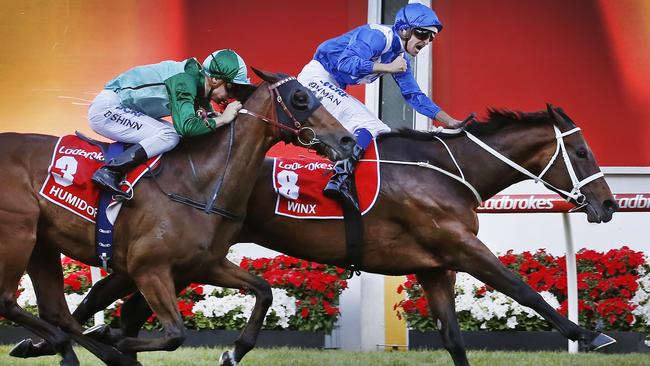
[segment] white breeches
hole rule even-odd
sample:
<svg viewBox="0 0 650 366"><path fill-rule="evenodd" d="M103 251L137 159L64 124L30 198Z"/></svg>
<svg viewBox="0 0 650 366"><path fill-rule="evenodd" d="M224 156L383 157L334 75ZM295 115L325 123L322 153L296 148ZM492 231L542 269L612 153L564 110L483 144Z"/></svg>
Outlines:
<svg viewBox="0 0 650 366"><path fill-rule="evenodd" d="M118 95L110 90L102 90L93 101L88 110L88 116L90 127L97 133L112 140L127 143L139 143L144 149L148 157L152 157L170 150L178 144L180 137L171 123L164 120L155 119L123 105Z"/></svg>

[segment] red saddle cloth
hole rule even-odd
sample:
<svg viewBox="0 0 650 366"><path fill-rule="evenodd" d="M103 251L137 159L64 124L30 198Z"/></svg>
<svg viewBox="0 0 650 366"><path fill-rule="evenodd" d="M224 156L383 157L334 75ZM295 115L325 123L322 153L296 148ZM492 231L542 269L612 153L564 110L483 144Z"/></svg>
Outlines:
<svg viewBox="0 0 650 366"><path fill-rule="evenodd" d="M333 163L328 160L302 157L296 158L289 158L275 157L274 161L273 176L273 186L277 194L275 214L302 219L343 219L341 206L335 201L323 196L322 191L332 175ZM365 214L372 208L378 196L380 179L377 149L374 139L361 161L357 165L354 175L361 212Z"/></svg>
<svg viewBox="0 0 650 366"><path fill-rule="evenodd" d="M67 135L59 138L54 150L47 177L40 191L41 195L50 201L80 216L89 221L94 222L97 212L100 190L90 179L95 171L103 165L104 158L100 148L81 139L74 135ZM161 156L157 156L140 165L127 174L126 179L133 187L149 168L154 168L158 165ZM125 192L127 187L122 187Z"/></svg>

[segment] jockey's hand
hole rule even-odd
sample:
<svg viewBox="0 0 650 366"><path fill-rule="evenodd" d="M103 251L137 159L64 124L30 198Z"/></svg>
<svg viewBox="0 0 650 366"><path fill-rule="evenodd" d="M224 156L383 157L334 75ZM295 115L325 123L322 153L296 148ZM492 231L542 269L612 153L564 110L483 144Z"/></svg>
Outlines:
<svg viewBox="0 0 650 366"><path fill-rule="evenodd" d="M389 69L388 73L398 73L405 72L407 69L407 63L403 55L403 53L401 53L397 58L390 63L388 65Z"/></svg>
<svg viewBox="0 0 650 366"><path fill-rule="evenodd" d="M373 72L380 73L399 73L407 71L407 63L403 56L403 53L390 63L382 63L378 62L374 64L373 68Z"/></svg>
<svg viewBox="0 0 650 366"><path fill-rule="evenodd" d="M455 129L460 128L464 126L464 122L462 121L451 118L447 121L446 126L451 129Z"/></svg>
<svg viewBox="0 0 650 366"><path fill-rule="evenodd" d="M215 118L215 120L217 123L217 127L227 124L231 122L237 117L238 111L243 107L240 101L235 101L229 104L228 104L223 112L219 117Z"/></svg>
<svg viewBox="0 0 650 366"><path fill-rule="evenodd" d="M447 114L447 113L443 111L439 111L436 116L435 119L447 128L452 129L456 129L464 127L464 123L463 121L457 120Z"/></svg>

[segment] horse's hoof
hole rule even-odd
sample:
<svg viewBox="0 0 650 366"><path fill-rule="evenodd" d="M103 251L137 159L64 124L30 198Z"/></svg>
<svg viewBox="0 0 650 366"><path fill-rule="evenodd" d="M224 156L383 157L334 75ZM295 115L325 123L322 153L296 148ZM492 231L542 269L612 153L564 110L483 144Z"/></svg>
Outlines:
<svg viewBox="0 0 650 366"><path fill-rule="evenodd" d="M601 349L614 343L616 343L615 339L607 335L602 333L598 333L598 335L589 343L588 348L589 351L595 351Z"/></svg>
<svg viewBox="0 0 650 366"><path fill-rule="evenodd" d="M26 358L31 357L34 347L31 339L23 339L10 350L9 355L13 357L22 358Z"/></svg>
<svg viewBox="0 0 650 366"><path fill-rule="evenodd" d="M12 349L9 354L14 357L25 358L39 357L42 356L56 355L56 352L52 346L51 348L51 344L45 341L40 341L39 343L33 344L31 339L25 339L16 344Z"/></svg>
<svg viewBox="0 0 650 366"><path fill-rule="evenodd" d="M237 365L237 361L235 359L234 352L232 351L224 351L221 355L219 361L218 366L235 366Z"/></svg>

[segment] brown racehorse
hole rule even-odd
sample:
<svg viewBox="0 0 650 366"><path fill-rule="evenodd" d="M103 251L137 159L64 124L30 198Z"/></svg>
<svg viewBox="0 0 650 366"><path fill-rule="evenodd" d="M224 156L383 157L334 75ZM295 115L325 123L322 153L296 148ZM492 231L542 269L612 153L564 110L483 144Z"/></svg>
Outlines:
<svg viewBox="0 0 650 366"><path fill-rule="evenodd" d="M62 289L61 267L54 265L61 253L97 267L100 263L95 255L94 225L49 202L38 193L46 177L57 137L31 134L0 133L0 162L4 168L3 174L4 188L0 194L0 315L19 324L53 344L63 357L62 364L77 366L78 362L70 347L68 333L78 342L110 364L133 364L133 360L83 335L83 330L68 314L41 309L41 320L18 307L15 299L18 282L29 265L36 294L41 303L65 304ZM232 220L168 200L152 180L142 182L136 189L135 198L124 205L122 212L115 225L115 251L111 266L117 275L131 279L156 313L164 328L164 336L156 339L125 339L118 349L129 352L176 349L184 339L184 327L176 301L175 281L183 282L199 277L206 282L221 286L254 288L262 292L267 288L258 286L260 280L224 259L229 246L242 226L243 220ZM181 146L163 157L165 166L156 181L166 190L204 202L210 200L218 177L223 178L215 206L243 218L248 200L266 152L274 144L282 140L300 145L299 141L310 144L319 152L335 160L349 156L355 138L323 108L311 92L291 77L255 71L265 81L251 93L234 125L184 141ZM270 290L255 307L253 317L264 317L270 301ZM245 336L254 340L258 334L253 326ZM188 155L194 163L188 163Z"/></svg>
<svg viewBox="0 0 650 366"><path fill-rule="evenodd" d="M605 335L581 328L556 312L537 293L503 265L476 236L478 231L477 200L469 189L448 176L432 170L410 165L381 164L381 192L375 207L363 218L365 233L362 270L391 275L415 274L425 290L432 314L440 321L440 331L445 346L456 365L469 365L454 308L455 271L466 272L536 311L568 338L579 341L585 349L594 350L614 340ZM617 207L604 178L598 178L599 168L587 144L573 122L560 110L549 106L548 111L532 113L508 113L492 112L488 122L468 125L468 131L536 175L543 171L546 183L570 194L579 201L590 222L608 222ZM271 182L272 162L267 158L249 201L248 214L237 242L253 242L290 255L323 263L342 265L346 264L346 249L342 222L334 220L296 220L274 214L275 196ZM444 139L468 181L484 199L527 177L460 135ZM381 136L379 142L381 160L413 162L428 161L451 172L458 171L442 144L431 133L404 131ZM74 313L75 318L83 322L96 312L132 290L127 280L112 275L98 283ZM123 333L134 336L151 312L141 297L136 295L125 302L122 309ZM44 342L33 348L30 341L23 341L15 350L20 357L48 354L51 350ZM570 178L566 164L571 163L571 170L583 186ZM562 154L557 145L563 145L567 160L552 157ZM114 334L106 337L113 342L121 338ZM555 134L553 125L564 134ZM595 177L590 182L582 181L589 177ZM53 306L52 312L63 311Z"/></svg>

